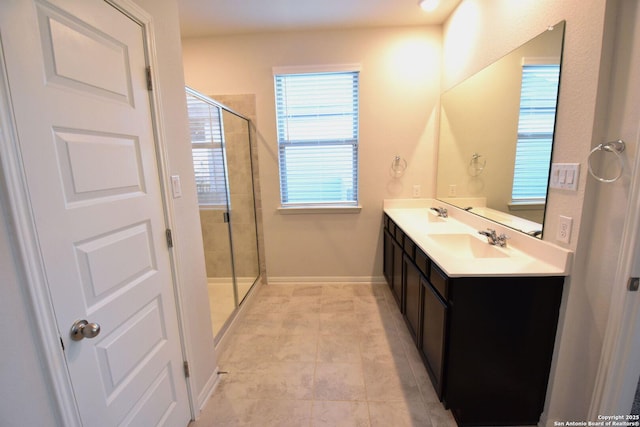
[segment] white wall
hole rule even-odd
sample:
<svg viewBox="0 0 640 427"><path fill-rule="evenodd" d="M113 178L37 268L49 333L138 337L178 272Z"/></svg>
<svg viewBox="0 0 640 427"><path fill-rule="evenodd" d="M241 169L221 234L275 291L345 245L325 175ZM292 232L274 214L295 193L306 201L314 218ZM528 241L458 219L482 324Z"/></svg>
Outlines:
<svg viewBox="0 0 640 427"><path fill-rule="evenodd" d="M168 175L181 175L183 197L172 202L173 222L176 246L174 252L179 265L178 278L181 285L189 359L191 363L191 382L196 394L202 398L215 374L216 362L209 312L202 244L188 132L177 6L176 1L134 0L153 17L156 31L155 48L158 60L156 88L160 89L162 114L159 119L166 135ZM48 386L47 374L39 358L39 345L29 330L33 327L29 300L18 262L13 257L13 243L9 237L9 223L4 210L0 209L0 331L0 339L3 344L0 353L0 426L49 426L58 425L54 399ZM6 206L4 196L0 190L0 206Z"/></svg>
<svg viewBox="0 0 640 427"><path fill-rule="evenodd" d="M433 196L435 189L435 153L434 148L439 90L441 33L439 27L431 27L283 33L188 39L183 40L183 55L187 85L206 94L256 94L260 179L266 252L266 271L271 281L300 279L319 280L365 280L382 277L381 223L383 198L411 197L412 185L420 184L423 196ZM316 214L284 215L277 212L280 202L272 66L340 64L359 63L362 67L360 83L360 104L359 187L362 210L359 214ZM408 168L403 178L395 179L390 176L390 166L395 155L399 155L408 161Z"/></svg>
<svg viewBox="0 0 640 427"><path fill-rule="evenodd" d="M28 307L29 298L24 280L20 273L17 261L13 256L11 244L9 222L3 208L8 202L1 188L0 190L0 339L3 344L0 348L0 420L1 426L40 426L44 427L60 425L48 385L48 378L42 367L42 362L39 357L39 346L35 334L29 333L32 328L36 328Z"/></svg>
<svg viewBox="0 0 640 427"><path fill-rule="evenodd" d="M581 163L581 173L577 193L550 189L545 226L545 240L554 241L558 215L573 217L572 238L568 247L576 251L573 270L566 283L551 380L547 396L547 407L541 424L551 425L554 420L587 420L609 308L609 296L616 264L621 230L611 219L625 218L626 192L611 187L599 194L599 185L588 176L586 160L592 146L604 141L610 72L612 34L615 3L598 0L580 1L529 0L517 2L506 0L464 0L445 26L443 60L443 87L447 89L560 20L567 20L553 162ZM615 196L608 192L613 188Z"/></svg>

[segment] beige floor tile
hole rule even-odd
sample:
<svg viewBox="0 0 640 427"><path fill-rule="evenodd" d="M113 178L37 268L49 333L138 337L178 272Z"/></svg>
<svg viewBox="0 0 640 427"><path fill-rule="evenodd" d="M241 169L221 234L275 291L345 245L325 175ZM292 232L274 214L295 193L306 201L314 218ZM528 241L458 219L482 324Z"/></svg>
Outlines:
<svg viewBox="0 0 640 427"><path fill-rule="evenodd" d="M360 345L360 349L363 361L367 362L400 363L406 362L405 351L401 341L396 335L392 334L383 333L377 334L365 335L361 341Z"/></svg>
<svg viewBox="0 0 640 427"><path fill-rule="evenodd" d="M280 363L261 363L256 365L255 369L243 371L231 371L222 378L216 392L231 399L288 399L309 400L313 398L314 368L315 363L287 362Z"/></svg>
<svg viewBox="0 0 640 427"><path fill-rule="evenodd" d="M277 335L282 332L284 317L284 313L269 313L255 314L251 313L245 315L236 331L236 334L267 335Z"/></svg>
<svg viewBox="0 0 640 427"><path fill-rule="evenodd" d="M361 322L356 314L352 312L337 312L335 313L320 313L320 333L323 334L348 335L359 334Z"/></svg>
<svg viewBox="0 0 640 427"><path fill-rule="evenodd" d="M318 344L317 361L327 363L361 363L360 342L361 339L359 335L332 335L320 335L318 339Z"/></svg>
<svg viewBox="0 0 640 427"><path fill-rule="evenodd" d="M350 401L320 401L316 400L313 404L312 411L312 427L370 427L369 418L368 406L366 402Z"/></svg>
<svg viewBox="0 0 640 427"><path fill-rule="evenodd" d="M318 334L308 334L306 335L278 335L275 340L277 348L273 355L274 361L283 362L291 361L296 362L316 362L318 343Z"/></svg>
<svg viewBox="0 0 640 427"><path fill-rule="evenodd" d="M406 359L394 363L388 362L383 363L375 362L363 362L363 370L367 394L367 400L372 401L402 401L406 399L420 397L420 391L416 381Z"/></svg>
<svg viewBox="0 0 640 427"><path fill-rule="evenodd" d="M276 295L272 296L266 295L259 295L252 303L250 310L253 315L257 314L272 313L283 312L287 311L287 309L292 297L285 295Z"/></svg>
<svg viewBox="0 0 640 427"><path fill-rule="evenodd" d="M189 427L286 426L304 427L315 426L456 427L450 412L445 410L435 394L428 375L387 284L335 284L311 285L264 285L247 311L219 361L220 369L229 373L221 376L220 384L197 423L192 423Z"/></svg>
<svg viewBox="0 0 640 427"><path fill-rule="evenodd" d="M315 371L314 390L314 399L319 400L346 401L344 400L357 401L364 401L366 396L361 364L349 363L317 363Z"/></svg>
<svg viewBox="0 0 640 427"><path fill-rule="evenodd" d="M320 303L321 296L296 296L288 303L282 307L282 311L289 313L319 313L321 310L321 301Z"/></svg>
<svg viewBox="0 0 640 427"><path fill-rule="evenodd" d="M322 295L322 285L308 285L306 286L298 286L293 290L292 294L294 297L307 296L318 296Z"/></svg>
<svg viewBox="0 0 640 427"><path fill-rule="evenodd" d="M217 399L213 398L210 402L198 421L190 424L189 427L298 427L310 425L312 402L303 400L278 400L256 399Z"/></svg>
<svg viewBox="0 0 640 427"><path fill-rule="evenodd" d="M296 285L289 284L271 285L267 284L262 286L260 290L259 296L291 296Z"/></svg>
<svg viewBox="0 0 640 427"><path fill-rule="evenodd" d="M407 400L388 402L369 402L369 410L371 423L371 427L431 427L432 425L427 408L420 399L407 399Z"/></svg>
<svg viewBox="0 0 640 427"><path fill-rule="evenodd" d="M322 295L320 299L321 306L320 309L322 313L331 313L338 312L343 313L345 312L350 313L354 313L354 302L352 296L332 295L326 296Z"/></svg>
<svg viewBox="0 0 640 427"><path fill-rule="evenodd" d="M272 356L277 350L277 344L272 335L242 334L237 334L232 337L229 345L220 359L221 364L245 362L251 363L256 361L256 359L265 360L271 360Z"/></svg>
<svg viewBox="0 0 640 427"><path fill-rule="evenodd" d="M298 312L288 312L283 315L282 332L284 334L297 335L318 334L320 329L320 314L313 311L302 311Z"/></svg>

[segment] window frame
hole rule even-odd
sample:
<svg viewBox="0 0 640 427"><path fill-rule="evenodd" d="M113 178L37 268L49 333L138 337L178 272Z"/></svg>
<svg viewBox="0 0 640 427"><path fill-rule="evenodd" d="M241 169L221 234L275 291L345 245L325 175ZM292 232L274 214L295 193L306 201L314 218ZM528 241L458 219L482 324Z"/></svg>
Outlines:
<svg viewBox="0 0 640 427"><path fill-rule="evenodd" d="M361 211L359 188L359 147L360 137L359 132L360 110L360 76L361 68L359 64L340 64L336 65L273 67L276 128L278 151L280 204L278 210L282 214L313 213L329 213L333 212L348 213L356 213ZM281 137L281 122L282 118L279 113L278 100L278 76L314 74L336 74L334 73L356 74L356 86L351 88L357 95L355 102L355 124L353 128L355 133L354 138L332 139L309 141L287 139ZM286 171L283 167L285 160L282 156L287 147L302 147L306 146L331 147L349 145L353 147L351 156L353 168L350 173L354 181L353 190L355 195L353 201L321 201L311 202L289 201L285 200Z"/></svg>

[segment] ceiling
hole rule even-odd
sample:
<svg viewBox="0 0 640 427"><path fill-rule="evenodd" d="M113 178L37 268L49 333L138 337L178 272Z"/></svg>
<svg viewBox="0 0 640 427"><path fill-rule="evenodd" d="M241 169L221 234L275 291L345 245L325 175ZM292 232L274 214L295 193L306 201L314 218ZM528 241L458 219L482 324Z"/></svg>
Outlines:
<svg viewBox="0 0 640 427"><path fill-rule="evenodd" d="M389 26L438 25L445 21L461 0L440 0L440 4L434 12L425 12L418 5L418 0L192 0L178 0L182 37L196 37L218 35L282 31L377 27Z"/></svg>

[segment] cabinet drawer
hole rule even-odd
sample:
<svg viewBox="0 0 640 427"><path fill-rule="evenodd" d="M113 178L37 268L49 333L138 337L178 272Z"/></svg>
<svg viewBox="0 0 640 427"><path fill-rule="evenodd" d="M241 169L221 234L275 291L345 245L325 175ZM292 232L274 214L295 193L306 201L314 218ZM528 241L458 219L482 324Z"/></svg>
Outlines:
<svg viewBox="0 0 640 427"><path fill-rule="evenodd" d="M415 264L425 277L429 278L430 274L430 261L426 254L418 247L416 245L415 250Z"/></svg>
<svg viewBox="0 0 640 427"><path fill-rule="evenodd" d="M396 240L400 245L402 247L404 242L404 238L405 234L404 233L400 227L396 226L395 229L395 238Z"/></svg>
<svg viewBox="0 0 640 427"><path fill-rule="evenodd" d="M404 243L404 250L412 261L414 260L414 255L416 248L416 246L414 242L407 236L405 236Z"/></svg>
<svg viewBox="0 0 640 427"><path fill-rule="evenodd" d="M430 269L431 273L429 279L434 288L438 291L440 295L443 300L447 301L448 297L448 288L447 277L433 262Z"/></svg>

